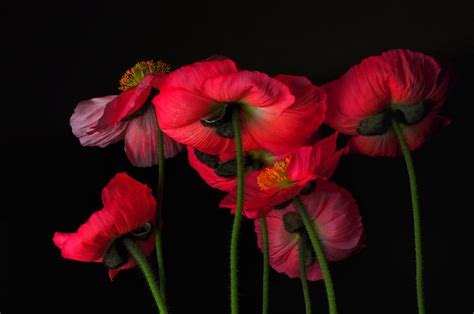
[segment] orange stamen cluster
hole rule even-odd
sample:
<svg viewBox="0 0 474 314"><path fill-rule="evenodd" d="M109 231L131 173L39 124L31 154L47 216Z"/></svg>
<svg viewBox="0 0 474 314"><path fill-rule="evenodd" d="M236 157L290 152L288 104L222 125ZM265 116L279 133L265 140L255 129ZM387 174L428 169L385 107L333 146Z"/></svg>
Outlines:
<svg viewBox="0 0 474 314"><path fill-rule="evenodd" d="M275 162L274 167L269 167L261 171L257 178L257 183L261 191L262 190L266 190L278 187L286 187L292 184L292 182L288 176L287 172L288 170L288 166L291 160L291 156L284 158L284 160Z"/></svg>
<svg viewBox="0 0 474 314"><path fill-rule="evenodd" d="M134 87L138 85L145 75L152 73L169 73L171 69L170 65L160 61L147 60L149 61L143 61L139 62L133 67L125 72L125 73L120 80L120 85L119 90L126 90L130 88Z"/></svg>

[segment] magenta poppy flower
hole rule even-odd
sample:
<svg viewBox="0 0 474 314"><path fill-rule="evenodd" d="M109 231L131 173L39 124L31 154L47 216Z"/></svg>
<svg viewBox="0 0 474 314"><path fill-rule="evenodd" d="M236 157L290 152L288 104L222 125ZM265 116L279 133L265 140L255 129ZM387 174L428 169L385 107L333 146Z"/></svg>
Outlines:
<svg viewBox="0 0 474 314"><path fill-rule="evenodd" d="M135 267L135 262L129 256L126 250L118 239L125 236L134 240L146 257L153 251L155 245L153 225L155 221L156 205L151 189L123 173L119 173L113 178L102 191L103 209L94 213L75 233L64 233L56 232L53 239L54 243L61 251L63 258L86 262L102 262L108 267L111 280L121 270Z"/></svg>
<svg viewBox="0 0 474 314"><path fill-rule="evenodd" d="M131 69L127 71L120 81L122 93L118 96L112 95L80 102L71 117L70 122L73 134L78 137L83 146L95 146L104 147L121 140L125 140L125 152L133 165L141 167L147 167L158 163L158 144L156 115L149 99L152 95L153 89L159 89L160 84L166 76L165 72L169 72L169 66L162 62L147 61L138 63ZM173 157L184 147L164 135L164 150L166 158Z"/></svg>
<svg viewBox="0 0 474 314"><path fill-rule="evenodd" d="M318 237L323 247L327 261L337 261L345 259L361 249L363 242L363 228L357 204L349 192L333 183L318 179L315 191L307 195L302 195L301 198L306 207L309 216L318 232ZM266 217L268 231L270 264L278 272L287 274L291 278L300 277L298 251L300 243L304 240L303 244L306 251L307 279L312 281L324 279L323 277L302 221L294 204L289 204L284 210L272 210ZM260 222L257 218L254 222L258 240L258 246L262 251L262 235Z"/></svg>
<svg viewBox="0 0 474 314"><path fill-rule="evenodd" d="M239 110L244 151L264 149L276 155L285 154L302 145L318 128L324 119L324 113L326 109L326 96L322 90L303 77L279 75L275 79L256 71L240 71L234 62L228 59L199 62L180 68L169 75L161 88L160 94L153 99L161 129L169 136L179 142L193 147L204 153L210 154L235 153L234 138L231 120L232 110Z"/></svg>
<svg viewBox="0 0 474 314"><path fill-rule="evenodd" d="M438 114L446 97L449 77L441 72L440 66L434 59L421 53L404 50L391 50L380 55L364 59L360 64L352 67L339 79L323 86L328 95L327 123L342 133L352 135L350 142L351 149L362 154L373 156L395 156L399 154L400 150L396 135L392 127L392 119L396 119L401 125L401 130L411 151L418 149L429 135L435 130L448 124L450 120Z"/></svg>
<svg viewBox="0 0 474 314"><path fill-rule="evenodd" d="M312 146L301 147L292 153L278 158L274 164L259 171L253 173L245 177L244 202L244 215L248 218L256 218L264 216L275 207L284 207L291 201L293 197L301 193L310 193L314 187L314 180L319 179L328 179L334 172L343 153L348 150L344 149L336 150L336 144L338 133L334 134L321 140ZM230 208L235 211L237 191L234 188L220 203L220 207Z"/></svg>

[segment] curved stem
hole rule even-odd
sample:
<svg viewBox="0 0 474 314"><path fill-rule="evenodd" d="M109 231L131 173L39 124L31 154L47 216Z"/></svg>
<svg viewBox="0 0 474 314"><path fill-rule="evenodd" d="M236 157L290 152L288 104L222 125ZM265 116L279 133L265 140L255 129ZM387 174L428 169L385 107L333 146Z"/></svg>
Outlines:
<svg viewBox="0 0 474 314"><path fill-rule="evenodd" d="M269 308L269 249L268 230L267 228L266 217L260 218L261 228L263 240L263 272L262 305L262 314L268 314Z"/></svg>
<svg viewBox="0 0 474 314"><path fill-rule="evenodd" d="M162 219L164 187L165 170L164 141L163 137L163 133L160 128L155 111L155 119L157 130L158 161L158 173L157 196L156 200L157 202L156 223L155 242L160 285L160 288L163 299L166 300L166 280L164 263L162 245L162 237L161 233L162 229Z"/></svg>
<svg viewBox="0 0 474 314"><path fill-rule="evenodd" d="M329 305L329 310L331 314L337 314L337 309L334 288L331 276L327 262L325 258L323 250L318 238L317 237L314 225L308 215L304 205L300 198L297 196L293 198L294 203L297 208L302 219L306 230L315 253L321 270L322 271Z"/></svg>
<svg viewBox="0 0 474 314"><path fill-rule="evenodd" d="M306 241L302 236L298 247L299 259L299 264L300 278L301 280L304 297L305 305L305 312L306 314L310 314L311 312L311 300L310 298L308 285L306 273L306 254L305 249L306 245Z"/></svg>
<svg viewBox="0 0 474 314"><path fill-rule="evenodd" d="M231 309L231 313L234 314L238 313L238 269L237 256L239 232L240 224L242 216L244 195L243 169L244 170L242 141L238 108L232 111L232 123L234 132L236 152L237 174L237 201L232 230L230 252L230 267Z"/></svg>
<svg viewBox="0 0 474 314"><path fill-rule="evenodd" d="M157 285L151 269L148 263L140 250L132 240L127 238L123 238L122 240L125 246L130 254L135 260L138 266L139 266L143 273L151 291L157 305L159 309L161 314L167 314L168 312L166 305L160 293L159 287Z"/></svg>
<svg viewBox="0 0 474 314"><path fill-rule="evenodd" d="M410 152L398 122L394 119L392 119L392 125L398 139L402 153L404 157L408 173L410 186L414 227L415 246L416 260L416 281L417 295L418 313L423 314L425 313L423 290L423 271L422 250L421 227L419 203L418 196L416 178L414 167Z"/></svg>

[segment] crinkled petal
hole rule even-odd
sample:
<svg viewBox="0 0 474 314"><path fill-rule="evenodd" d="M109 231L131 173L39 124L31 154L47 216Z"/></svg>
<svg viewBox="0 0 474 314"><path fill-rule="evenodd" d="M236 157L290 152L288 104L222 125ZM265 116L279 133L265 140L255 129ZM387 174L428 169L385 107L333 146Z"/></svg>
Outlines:
<svg viewBox="0 0 474 314"><path fill-rule="evenodd" d="M103 204L105 209L113 219L114 226L119 234L126 234L138 228L148 222L153 222L156 211L156 202L149 187L135 180L124 173L120 173L115 176L103 190L102 195Z"/></svg>
<svg viewBox="0 0 474 314"><path fill-rule="evenodd" d="M201 84L208 79L217 76L230 73L237 72L237 68L234 62L229 59L222 59L220 60L206 61L196 62L190 65L182 67L172 72L161 87L161 90L170 89L183 89L196 94L201 94Z"/></svg>
<svg viewBox="0 0 474 314"><path fill-rule="evenodd" d="M101 118L97 126L97 130L100 130L121 121L125 118L133 114L143 106L151 92L152 86L160 86L159 82L162 81L166 74L158 73L145 75L138 85L132 88L126 90L119 95L111 102L107 105Z"/></svg>
<svg viewBox="0 0 474 314"><path fill-rule="evenodd" d="M276 211L272 211L266 218L269 242L270 266L280 273L286 273L291 278L299 277L298 249L299 237L286 231L283 224L283 220L280 212L272 215ZM261 228L261 223L258 219L254 221L258 247L263 251L263 240Z"/></svg>
<svg viewBox="0 0 474 314"><path fill-rule="evenodd" d="M201 93L214 101L224 103L241 102L249 106L259 108L266 108L273 113L278 114L294 103L295 98L290 92L287 86L263 73L252 71L240 71L238 72L221 75L208 79L204 81L201 89ZM248 109L251 111L257 109Z"/></svg>
<svg viewBox="0 0 474 314"><path fill-rule="evenodd" d="M158 148L157 123L153 106L149 106L143 115L138 116L130 121L125 136L125 150L129 159L133 165L141 167L149 167L158 164ZM163 135L165 159L173 157L182 150L183 146L171 139L167 135Z"/></svg>
<svg viewBox="0 0 474 314"><path fill-rule="evenodd" d="M357 204L351 194L347 190L340 188L335 184L322 180L318 180L315 191L308 195L301 195L309 215L315 223L318 233L323 245L328 260L333 261L343 259L359 249L363 230L361 218Z"/></svg>
<svg viewBox="0 0 474 314"><path fill-rule="evenodd" d="M200 120L204 118L215 109L216 104L210 100L196 95L184 90L171 90L169 91L160 93L153 101L160 126L163 132L171 138L180 143L192 146L203 152L210 154L218 154L224 152L230 144L231 140L223 137L217 134L215 129L203 126Z"/></svg>
<svg viewBox="0 0 474 314"><path fill-rule="evenodd" d="M313 85L304 77L278 75L276 79L288 85L291 92L295 97L294 103L281 112L276 112L270 107L261 109L255 114L255 118L251 119L246 123L246 127L252 138L261 147L263 147L276 155L281 155L286 154L303 145L309 138L320 126L324 119L326 108L326 96L323 90Z"/></svg>
<svg viewBox="0 0 474 314"><path fill-rule="evenodd" d="M387 64L388 73L387 80L390 91L392 103L402 104L415 104L424 100L436 89L437 79L440 72L440 68L434 59L421 53L408 50L397 49L385 52L380 57L381 61Z"/></svg>
<svg viewBox="0 0 474 314"><path fill-rule="evenodd" d="M209 185L214 188L227 192L232 190L236 186L237 182L237 178L225 178L217 175L214 169L208 166L199 160L196 156L194 148L188 145L187 149L188 153L188 159L190 164L199 174L204 181Z"/></svg>
<svg viewBox="0 0 474 314"><path fill-rule="evenodd" d="M391 95L388 80L390 72L385 63L380 61L380 57L370 57L365 59L358 65L352 67L337 80L321 86L326 91L328 107L326 114L326 121L330 126L339 131L346 134L357 134L357 128L362 120L385 109L391 102Z"/></svg>
<svg viewBox="0 0 474 314"><path fill-rule="evenodd" d="M295 184L287 188L283 189L276 188L265 190L261 190L258 185L256 179L260 172L257 171L245 177L244 186L244 209L243 211L245 216L250 219L254 219L262 217L272 210L275 205L278 205L299 194L304 185ZM234 213L236 208L237 190L235 186L224 198L220 203L219 206L223 208L230 208L232 213Z"/></svg>
<svg viewBox="0 0 474 314"><path fill-rule="evenodd" d="M117 97L113 95L99 98L95 98L80 102L77 106L70 120L70 124L74 135L79 138L80 141L83 146L95 146L104 147L123 139L124 132L128 124L127 122L120 122L112 125L99 131L95 131L95 128L99 120L102 116L107 105Z"/></svg>

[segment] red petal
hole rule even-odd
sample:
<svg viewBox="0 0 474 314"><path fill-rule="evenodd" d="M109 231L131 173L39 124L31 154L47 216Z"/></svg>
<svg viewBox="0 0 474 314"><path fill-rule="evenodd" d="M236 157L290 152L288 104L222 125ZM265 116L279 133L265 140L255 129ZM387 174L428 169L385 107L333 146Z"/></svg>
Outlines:
<svg viewBox="0 0 474 314"><path fill-rule="evenodd" d="M120 173L115 176L103 190L102 195L104 206L113 218L115 227L119 234L125 234L138 228L148 222L153 222L156 210L156 202L149 187L135 180L124 173Z"/></svg>
<svg viewBox="0 0 474 314"><path fill-rule="evenodd" d="M323 121L326 108L326 97L323 90L313 85L304 77L288 76L276 76L277 79L289 84L290 91L295 95L295 102L281 113L277 113L271 109L271 107L261 109L256 115L255 119L250 119L246 126L251 136L260 147L263 147L276 155L283 155L288 153L301 146L319 127Z"/></svg>
<svg viewBox="0 0 474 314"><path fill-rule="evenodd" d="M235 73L231 73L210 78L203 82L201 93L218 102L228 103L240 101L252 107L265 108L276 114L280 113L294 102L294 97L286 86L264 74L259 72L241 71Z"/></svg>
<svg viewBox="0 0 474 314"><path fill-rule="evenodd" d="M134 113L142 107L150 94L152 86L159 86L160 82L165 74L156 73L145 75L138 85L123 92L107 105L103 115L99 121L97 128L99 130L121 121L128 116Z"/></svg>
<svg viewBox="0 0 474 314"><path fill-rule="evenodd" d="M276 188L267 190L260 190L256 179L260 172L257 171L245 177L244 186L244 215L250 219L255 219L264 216L274 208L272 207L290 199L299 194L304 185L295 184L285 189L280 189ZM232 213L235 212L237 196L237 189L235 188L228 193L220 203L218 207L226 208L230 208Z"/></svg>
<svg viewBox="0 0 474 314"><path fill-rule="evenodd" d="M206 183L212 187L226 192L230 191L235 187L237 182L236 178L231 179L218 176L215 172L213 168L209 167L198 159L195 154L194 149L190 146L187 147L188 155L188 159L191 166L198 172L201 177Z"/></svg>
<svg viewBox="0 0 474 314"><path fill-rule="evenodd" d="M370 57L365 59L358 65L351 67L340 79L327 84L323 86L328 96L328 107L326 120L329 125L340 132L347 134L357 134L357 128L361 120L381 111L389 105L391 101L390 91L388 81L389 70L386 64L380 61L380 57Z"/></svg>
<svg viewBox="0 0 474 314"><path fill-rule="evenodd" d="M387 78L390 90L392 103L403 104L415 104L423 101L436 89L437 79L440 72L440 68L434 59L421 53L398 49L383 53L380 57L381 61L386 63L389 70Z"/></svg>
<svg viewBox="0 0 474 314"><path fill-rule="evenodd" d="M208 79L220 75L237 72L236 64L230 59L223 59L220 60L197 62L187 66L184 66L174 71L169 75L161 88L162 90L167 89L183 89L193 93L200 94L202 83Z"/></svg>
<svg viewBox="0 0 474 314"><path fill-rule="evenodd" d="M124 133L128 123L124 122L113 124L108 127L99 131L95 131L95 128L99 120L102 116L107 105L117 97L115 96L104 96L106 97L96 98L80 102L77 106L70 120L70 124L74 135L79 138L80 141L83 146L95 146L104 147L123 139Z"/></svg>

